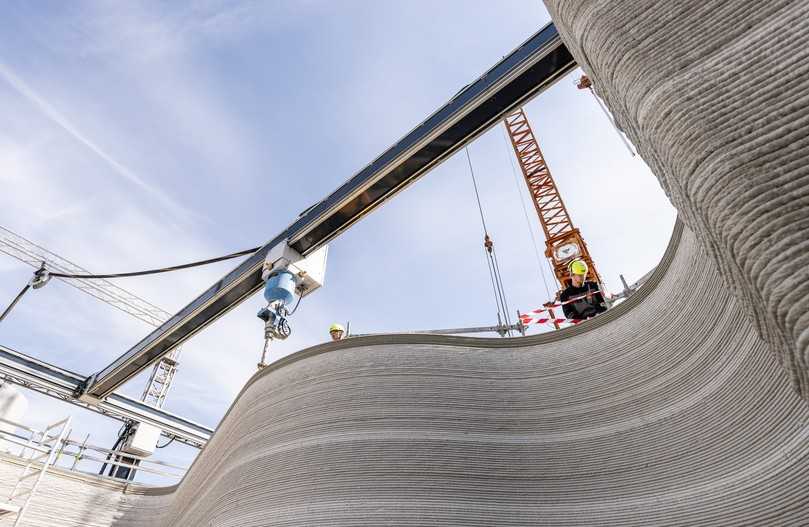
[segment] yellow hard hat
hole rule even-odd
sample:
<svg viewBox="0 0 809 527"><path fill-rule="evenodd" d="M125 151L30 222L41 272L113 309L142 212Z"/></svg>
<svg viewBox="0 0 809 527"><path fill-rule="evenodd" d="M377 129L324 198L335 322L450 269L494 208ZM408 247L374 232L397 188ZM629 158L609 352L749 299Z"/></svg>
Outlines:
<svg viewBox="0 0 809 527"><path fill-rule="evenodd" d="M335 323L331 325L329 329L329 333L336 331L346 332L345 331L345 329L341 324Z"/></svg>
<svg viewBox="0 0 809 527"><path fill-rule="evenodd" d="M574 260L568 264L568 268L571 274L578 275L586 275L588 271L588 265L583 261L578 259Z"/></svg>

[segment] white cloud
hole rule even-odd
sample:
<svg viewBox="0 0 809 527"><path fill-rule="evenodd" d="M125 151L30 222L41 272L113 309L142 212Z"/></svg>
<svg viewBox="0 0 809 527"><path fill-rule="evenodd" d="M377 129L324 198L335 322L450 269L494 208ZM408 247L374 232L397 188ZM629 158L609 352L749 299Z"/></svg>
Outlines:
<svg viewBox="0 0 809 527"><path fill-rule="evenodd" d="M74 139L86 147L110 166L114 172L158 200L161 205L180 211L186 210L182 206L158 188L148 183L125 166L120 163L74 126L67 118L41 97L5 65L0 62L0 77L24 98L35 106L54 123L60 127Z"/></svg>

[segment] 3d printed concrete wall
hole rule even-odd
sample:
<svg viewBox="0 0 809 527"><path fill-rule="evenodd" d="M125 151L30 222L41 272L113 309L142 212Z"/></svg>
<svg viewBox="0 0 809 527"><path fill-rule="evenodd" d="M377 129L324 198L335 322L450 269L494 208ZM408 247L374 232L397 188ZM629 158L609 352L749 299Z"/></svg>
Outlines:
<svg viewBox="0 0 809 527"><path fill-rule="evenodd" d="M732 525L802 525L808 515L809 408L799 396L733 296L718 284L718 276L692 233L678 229L665 258L643 290L606 314L579 327L521 339L484 339L426 336L366 337L318 346L281 360L255 376L240 395L212 439L168 501L156 526L262 526L455 525L459 526L562 525L601 526ZM136 514L128 514L115 526L142 526Z"/></svg>
<svg viewBox="0 0 809 527"><path fill-rule="evenodd" d="M798 1L746 2L739 1L673 2L548 0L548 5L566 42L663 185L689 228L675 233L670 249L644 289L620 306L586 324L551 334L512 340L425 336L372 337L325 344L283 359L255 376L238 398L180 486L116 502L116 527L442 525L674 526L805 525L809 512L809 408L802 396L809 394L809 165L809 5Z"/></svg>
<svg viewBox="0 0 809 527"><path fill-rule="evenodd" d="M618 122L657 176L684 221L693 232L731 290L789 374L797 390L809 400L809 132L809 4L803 1L746 2L742 0L657 2L637 0L545 0L556 25L568 48L591 78Z"/></svg>

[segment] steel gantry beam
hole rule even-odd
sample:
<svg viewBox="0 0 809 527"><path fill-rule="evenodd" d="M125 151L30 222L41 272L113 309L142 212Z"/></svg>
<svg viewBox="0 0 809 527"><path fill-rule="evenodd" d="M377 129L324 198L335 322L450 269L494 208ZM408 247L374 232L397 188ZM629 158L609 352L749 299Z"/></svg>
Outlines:
<svg viewBox="0 0 809 527"><path fill-rule="evenodd" d="M105 397L177 346L262 288L261 268L267 253L275 246L286 242L303 256L319 248L443 161L475 137L500 121L507 112L525 103L574 68L576 63L562 42L553 24L548 24L480 77L457 93L451 100L327 197L304 212L297 220L154 331L109 365L87 379L81 393L100 398Z"/></svg>
<svg viewBox="0 0 809 527"><path fill-rule="evenodd" d="M113 393L101 400L91 403L74 398L75 394L85 380L85 376L47 363L1 345L0 346L0 379L17 384L50 396L67 401L85 408L122 421L130 419L151 424L162 429L165 435L192 446L201 447L205 444L213 433L213 429L124 395Z"/></svg>

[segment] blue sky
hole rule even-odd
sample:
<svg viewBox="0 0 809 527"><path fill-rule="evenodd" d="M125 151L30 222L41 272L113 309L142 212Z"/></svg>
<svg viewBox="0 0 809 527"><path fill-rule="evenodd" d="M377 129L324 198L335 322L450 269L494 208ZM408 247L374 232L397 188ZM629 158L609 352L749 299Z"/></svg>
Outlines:
<svg viewBox="0 0 809 527"><path fill-rule="evenodd" d="M416 1L402 2L349 1L259 2L7 2L0 27L0 223L95 272L113 272L150 268L218 255L263 243L384 150L550 19L538 1ZM495 324L495 310L482 247L482 231L465 157L461 152L331 244L325 287L307 299L293 319L293 337L272 347L271 360L322 341L331 322L349 320L357 333ZM589 93L575 89L576 71L525 107L569 209L611 290L620 290L619 272L633 282L657 263L668 239L676 214L643 161L630 156ZM87 375L107 364L149 331L147 326L57 281L29 295L0 327L0 343ZM254 368L262 347L262 324L254 315L262 301L257 295L187 343L167 409L215 425ZM520 200L528 195L514 175L502 126L498 126L469 146L489 227L497 247L511 310L536 308L547 300ZM174 312L234 266L227 263L158 277L119 280L118 284ZM38 425L70 412L98 444L110 444L118 423L32 394L27 422ZM11 299L30 276L30 269L5 255L0 260L0 299ZM138 397L146 379L135 379L123 390ZM194 452L180 447L167 452L177 460L189 460ZM530 222L542 249L542 234L529 203Z"/></svg>

